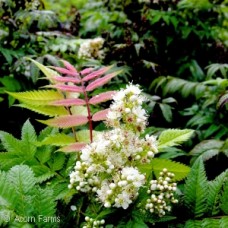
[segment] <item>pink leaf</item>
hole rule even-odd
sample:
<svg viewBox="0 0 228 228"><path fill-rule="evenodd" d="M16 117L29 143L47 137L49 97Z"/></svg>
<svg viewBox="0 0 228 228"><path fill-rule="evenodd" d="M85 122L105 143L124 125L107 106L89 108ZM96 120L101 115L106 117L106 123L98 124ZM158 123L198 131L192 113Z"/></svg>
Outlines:
<svg viewBox="0 0 228 228"><path fill-rule="evenodd" d="M120 71L116 71L118 72L111 73L101 78L99 78L92 82L86 87L86 91L91 91L98 87L103 86L105 84L118 74L120 73Z"/></svg>
<svg viewBox="0 0 228 228"><path fill-rule="evenodd" d="M56 80L54 81L63 82L68 82L77 83L81 83L81 80L76 78L70 77L64 77L58 76L54 76L52 79Z"/></svg>
<svg viewBox="0 0 228 228"><path fill-rule="evenodd" d="M81 71L80 72L81 75L85 75L88 74L94 70L94 68L87 68Z"/></svg>
<svg viewBox="0 0 228 228"><path fill-rule="evenodd" d="M98 121L105 120L107 119L107 115L109 111L109 109L104 109L106 110L99 111L92 116L92 120L94 121Z"/></svg>
<svg viewBox="0 0 228 228"><path fill-rule="evenodd" d="M73 72L67 69L59 67L50 66L50 68L52 68L59 72L60 73L69 75L74 76L79 76L79 74L75 72Z"/></svg>
<svg viewBox="0 0 228 228"><path fill-rule="evenodd" d="M45 124L49 126L61 128L67 128L77 126L83 125L87 123L88 122L88 118L86 116L78 115L66 115L64 116L56 117L51 119L45 120L37 120L40 122Z"/></svg>
<svg viewBox="0 0 228 228"><path fill-rule="evenodd" d="M111 100L113 96L116 92L114 91L107 91L109 92L105 92L100 94L93 97L89 100L89 104L93 104L94 105L99 103L104 102L108 100Z"/></svg>
<svg viewBox="0 0 228 228"><path fill-rule="evenodd" d="M77 69L76 71L75 67L65 60L62 60L63 63L66 68L73 73L77 73Z"/></svg>
<svg viewBox="0 0 228 228"><path fill-rule="evenodd" d="M86 104L85 100L77 98L68 98L70 99L65 99L54 101L49 103L49 105L58 106L67 106L80 105L84 105Z"/></svg>
<svg viewBox="0 0 228 228"><path fill-rule="evenodd" d="M67 146L62 147L60 150L64 152L72 152L79 151L84 148L87 144L85 143L80 142L76 142L76 143L71 144Z"/></svg>
<svg viewBox="0 0 228 228"><path fill-rule="evenodd" d="M104 67L98 70L91 73L83 78L82 81L87 81L95 78L100 76L106 72L112 67L114 66L110 66L108 67Z"/></svg>
<svg viewBox="0 0 228 228"><path fill-rule="evenodd" d="M69 85L58 84L54 85L51 85L43 86L49 88L54 88L64 91L70 92L74 92L83 93L83 88L75 85Z"/></svg>

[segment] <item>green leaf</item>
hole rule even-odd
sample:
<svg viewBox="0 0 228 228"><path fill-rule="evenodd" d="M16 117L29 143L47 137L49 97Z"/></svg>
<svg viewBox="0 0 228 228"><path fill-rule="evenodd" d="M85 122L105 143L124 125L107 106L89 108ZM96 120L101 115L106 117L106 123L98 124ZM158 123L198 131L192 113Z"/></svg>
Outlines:
<svg viewBox="0 0 228 228"><path fill-rule="evenodd" d="M45 75L48 79L51 79L55 76L60 76L57 72L51 69L36 61L32 59L28 58L27 59L33 62Z"/></svg>
<svg viewBox="0 0 228 228"><path fill-rule="evenodd" d="M22 102L26 104L29 104L33 106L39 106L48 105L51 101L60 100L64 98L62 94L61 95L58 91L50 90L38 90L36 91L18 92L7 92L8 94Z"/></svg>
<svg viewBox="0 0 228 228"><path fill-rule="evenodd" d="M228 182L226 179L226 181L223 192L221 198L221 205L220 207L223 212L227 215L228 215Z"/></svg>
<svg viewBox="0 0 228 228"><path fill-rule="evenodd" d="M156 158L151 161L152 169L154 171L155 175L158 179L159 176L159 173L165 168L170 172L175 174L174 180L179 181L185 178L188 174L190 170L190 169L188 166L181 164L177 162L172 161L164 159L163 159Z"/></svg>
<svg viewBox="0 0 228 228"><path fill-rule="evenodd" d="M28 109L39 114L46 115L46 116L53 117L57 115L66 115L68 114L67 110L63 107L58 106L58 107L51 106L45 105L47 106L40 106L42 105L38 106L29 104L18 104L17 106L19 107Z"/></svg>
<svg viewBox="0 0 228 228"><path fill-rule="evenodd" d="M28 119L24 124L22 128L21 138L23 145L23 153L27 154L28 156L33 157L36 152L36 147L35 143L37 142L37 136L34 128L29 121Z"/></svg>
<svg viewBox="0 0 228 228"><path fill-rule="evenodd" d="M208 184L204 167L202 158L200 156L193 165L189 174L188 175L185 185L184 191L185 195L184 197L184 201L189 210L189 212L195 216L196 217L200 217L204 215L208 210L207 206L208 188Z"/></svg>
<svg viewBox="0 0 228 228"><path fill-rule="evenodd" d="M61 146L68 145L68 144L76 142L75 141L75 139L71 136L67 135L63 133L59 133L57 134L48 136L43 140L42 141L37 143L38 146L46 145L50 145ZM78 137L78 134L77 135Z"/></svg>
<svg viewBox="0 0 228 228"><path fill-rule="evenodd" d="M0 131L0 138L4 147L7 152L16 153L21 152L23 147L23 145L20 140L16 139L13 135L3 131Z"/></svg>
<svg viewBox="0 0 228 228"><path fill-rule="evenodd" d="M170 129L163 131L160 135L158 141L158 149L160 150L166 147L176 146L177 145L189 139L192 135L194 131L189 129L180 130L178 129Z"/></svg>
<svg viewBox="0 0 228 228"><path fill-rule="evenodd" d="M65 161L66 157L64 153L55 153L53 160L53 162L54 163L50 164L52 172L53 171L57 171L63 168Z"/></svg>
<svg viewBox="0 0 228 228"><path fill-rule="evenodd" d="M13 167L12 167L7 174L7 177L10 182L15 189L15 191L19 193L20 194L26 194L34 187L36 180L33 172L31 168L26 165L17 165Z"/></svg>
<svg viewBox="0 0 228 228"><path fill-rule="evenodd" d="M223 146L224 142L219 140L212 139L210 140L205 140L196 145L190 152L189 154L193 156L192 160L190 161L194 161L197 157L202 156L203 161L205 161L211 158L219 153L222 146Z"/></svg>
<svg viewBox="0 0 228 228"><path fill-rule="evenodd" d="M224 183L227 181L228 173L227 171L222 173L218 176L217 176L215 180L209 182L209 187L208 192L207 203L210 215L213 216L218 214L220 210L219 205L220 207L220 197Z"/></svg>
<svg viewBox="0 0 228 228"><path fill-rule="evenodd" d="M172 113L170 105L166 104L159 104L159 106L161 110L163 115L167 122L171 122L172 120Z"/></svg>

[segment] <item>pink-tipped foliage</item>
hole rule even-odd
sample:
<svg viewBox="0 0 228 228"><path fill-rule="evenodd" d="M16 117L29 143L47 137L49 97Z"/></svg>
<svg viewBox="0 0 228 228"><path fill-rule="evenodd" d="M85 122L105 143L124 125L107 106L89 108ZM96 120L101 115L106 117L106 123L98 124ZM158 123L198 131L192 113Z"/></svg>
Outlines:
<svg viewBox="0 0 228 228"><path fill-rule="evenodd" d="M109 109L107 109L99 111L92 116L92 120L95 121L99 121L106 120L107 119L107 115L109 111Z"/></svg>
<svg viewBox="0 0 228 228"><path fill-rule="evenodd" d="M84 76L85 75L90 73L95 69L93 68L87 68L85 69L81 71L80 70L80 74Z"/></svg>
<svg viewBox="0 0 228 228"><path fill-rule="evenodd" d="M91 91L99 87L104 85L105 84L118 74L120 72L113 72L115 73L111 73L101 78L99 78L92 82L86 87L86 91Z"/></svg>
<svg viewBox="0 0 228 228"><path fill-rule="evenodd" d="M66 115L64 116L56 117L51 119L45 120L39 120L40 122L48 125L53 127L64 128L68 128L76 126L78 126L86 124L88 122L88 118L86 116L78 115Z"/></svg>
<svg viewBox="0 0 228 228"><path fill-rule="evenodd" d="M71 92L83 93L83 88L78 86L72 85L57 84L55 85L49 85L44 87L54 88L58 89L62 91Z"/></svg>
<svg viewBox="0 0 228 228"><path fill-rule="evenodd" d="M51 79L53 80L54 78L55 81L60 82L70 82L78 84L81 83L81 80L77 78L73 77L68 77L56 76Z"/></svg>
<svg viewBox="0 0 228 228"><path fill-rule="evenodd" d="M78 77L80 75L78 73L70 71L70 70L60 67L56 67L52 66L54 67L49 67L52 68L58 72L64 74Z"/></svg>
<svg viewBox="0 0 228 228"><path fill-rule="evenodd" d="M110 100L114 97L112 96L117 92L113 91L107 91L109 92L105 92L100 94L93 97L89 100L89 104L93 104L94 105L99 103L104 102L108 100Z"/></svg>
<svg viewBox="0 0 228 228"><path fill-rule="evenodd" d="M65 60L62 60L63 63L65 67L66 68L73 73L78 73L74 66L70 64L70 63Z"/></svg>
<svg viewBox="0 0 228 228"><path fill-rule="evenodd" d="M100 69L89 74L82 79L82 81L88 81L96 78L101 76L111 68L113 66L108 66L110 67L104 67Z"/></svg>
<svg viewBox="0 0 228 228"><path fill-rule="evenodd" d="M72 152L79 151L84 148L87 144L82 142L78 142L71 144L67 146L62 147L61 150L61 151L66 152Z"/></svg>
<svg viewBox="0 0 228 228"><path fill-rule="evenodd" d="M67 99L60 100L54 101L49 103L49 105L58 106L63 106L67 107L76 105L76 106L80 105L84 105L86 104L85 100L77 98L69 98Z"/></svg>

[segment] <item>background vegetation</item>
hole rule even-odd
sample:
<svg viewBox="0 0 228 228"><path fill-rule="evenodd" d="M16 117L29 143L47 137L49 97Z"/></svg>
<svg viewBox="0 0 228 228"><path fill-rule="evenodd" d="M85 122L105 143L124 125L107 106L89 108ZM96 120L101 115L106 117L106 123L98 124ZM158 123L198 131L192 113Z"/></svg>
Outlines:
<svg viewBox="0 0 228 228"><path fill-rule="evenodd" d="M191 167L190 175L179 184L179 191L180 202L169 217L158 223L157 227L226 227L228 208L227 202L228 192L227 172L228 156L228 104L227 78L228 72L228 0L140 0L136 1L132 0L86 0L57 1L51 0L23 0L19 1L4 0L0 2L0 56L1 68L0 87L1 113L0 130L1 146L0 167L5 173L0 176L0 180L5 180L7 175L14 176L16 172L29 172L31 182L23 185L33 187L17 192L21 197L35 198L32 209L35 214L40 199L45 195L50 196L49 211L44 208L43 210L64 218L60 226L64 227L75 222L77 217L70 207L75 201L73 193L67 191L68 175L76 159L74 156L55 152L59 145L40 145L33 142L41 142L49 135L57 133L51 128L46 128L34 119L40 119L40 115L14 106L19 103L5 91L16 92L36 89L47 84L38 68L25 58L29 57L43 64L61 66L60 59L65 59L80 70L89 66L105 66L113 64L122 69L122 73L108 84L94 92L94 95L103 91L118 89L124 87L129 81L140 85L148 99L145 106L149 114L148 132L159 135L161 131L169 128L190 129L195 130L194 136L181 147L167 149L158 155L161 158L182 162ZM78 56L80 45L87 40L99 37L104 38L103 57L85 58ZM126 218L123 227L145 227L135 215ZM6 200L15 185L7 182L2 188L10 188L9 194L0 190ZM20 212L20 200L14 205L10 200L12 211ZM104 124L96 124L96 130L104 130ZM76 206L80 208L84 205L82 197ZM26 207L22 213L32 213ZM42 150L46 150L44 158L40 154ZM34 176L39 177L39 181L34 183ZM26 154L21 153L30 144ZM5 154L9 152L13 154L6 158ZM109 104L102 104L100 108L104 108ZM0 211L2 205L0 200ZM152 221L147 221L147 225Z"/></svg>

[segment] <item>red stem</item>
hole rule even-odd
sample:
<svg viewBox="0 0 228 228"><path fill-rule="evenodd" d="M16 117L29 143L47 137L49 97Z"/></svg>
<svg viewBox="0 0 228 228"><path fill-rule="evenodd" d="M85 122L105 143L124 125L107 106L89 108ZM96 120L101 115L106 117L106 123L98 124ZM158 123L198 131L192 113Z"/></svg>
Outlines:
<svg viewBox="0 0 228 228"><path fill-rule="evenodd" d="M85 89L84 83L83 81L81 82L82 86L84 95L87 109L88 115L89 128L90 136L90 143L94 142L93 141L93 137L92 130L93 132L92 117L89 103L89 99L87 93Z"/></svg>

